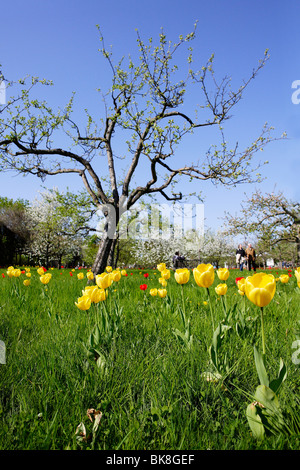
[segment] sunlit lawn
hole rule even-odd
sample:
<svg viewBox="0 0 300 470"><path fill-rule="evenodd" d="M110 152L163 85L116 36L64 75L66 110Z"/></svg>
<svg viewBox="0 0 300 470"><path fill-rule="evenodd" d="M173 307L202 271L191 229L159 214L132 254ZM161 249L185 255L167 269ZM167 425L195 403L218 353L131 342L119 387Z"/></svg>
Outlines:
<svg viewBox="0 0 300 470"><path fill-rule="evenodd" d="M284 424L279 431L269 430L261 442L252 435L246 415L247 406L252 402L259 379L254 360L254 346L261 352L261 325L260 310L245 297L238 294L235 278L249 275L248 271L230 270L227 295L222 298L216 294L215 288L221 281L216 277L209 290L197 286L191 273L189 282L182 286L176 283L173 272L167 283L167 297L150 296L150 288L161 288L158 270L127 270L127 274L109 287L107 300L92 305L88 311L79 310L75 304L87 285L86 270L53 269L51 281L43 286L36 268L31 268L30 286L24 286L25 272L17 278L9 278L5 269L0 269L0 338L6 345L6 364L0 364L0 449L186 449L299 449L299 391L300 381L295 342L299 337L300 291L293 271L267 270L277 278L281 273L292 274L287 285L277 281L275 297L264 309L266 355L264 364L271 379L277 376L281 357L287 369L287 376L278 393L283 415ZM219 337L218 357L221 373L216 381L207 381L207 372L216 372L210 360L214 328L220 324L229 326ZM79 271L84 273L84 279L76 278ZM146 290L139 289L142 284L148 285Z"/></svg>

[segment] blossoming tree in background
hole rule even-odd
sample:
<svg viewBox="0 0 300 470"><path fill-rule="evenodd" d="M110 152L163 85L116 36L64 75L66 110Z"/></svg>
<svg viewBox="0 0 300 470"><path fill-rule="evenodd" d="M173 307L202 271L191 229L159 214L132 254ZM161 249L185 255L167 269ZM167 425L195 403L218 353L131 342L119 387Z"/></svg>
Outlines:
<svg viewBox="0 0 300 470"><path fill-rule="evenodd" d="M296 263L300 264L300 203L295 201L288 200L281 191L263 194L257 190L241 204L241 213L237 216L233 216L227 213L225 216L226 229L226 233L232 235L240 234L244 237L247 237L251 234L255 234L262 249L267 251L271 255L275 246L281 247L282 253L278 250L277 256L282 257L283 255L288 256L291 260L295 258ZM289 245L289 250L286 249Z"/></svg>

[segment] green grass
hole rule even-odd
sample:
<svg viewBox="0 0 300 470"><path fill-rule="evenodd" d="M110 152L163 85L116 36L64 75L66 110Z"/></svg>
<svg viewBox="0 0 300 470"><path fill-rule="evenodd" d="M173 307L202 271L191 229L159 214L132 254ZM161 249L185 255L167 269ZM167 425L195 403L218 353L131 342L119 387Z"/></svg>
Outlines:
<svg viewBox="0 0 300 470"><path fill-rule="evenodd" d="M294 273L286 286L278 281L275 297L265 310L266 355L265 364L270 378L276 377L281 357L287 368L287 376L278 393L286 425L281 432L268 432L262 441L256 440L252 435L246 416L246 408L252 401L259 380L254 361L253 346L261 350L260 311L245 298L245 315L243 314L244 300L237 292L235 277L241 276L239 271L231 270L226 297L227 312L232 312L226 323L230 328L223 336L219 350L220 364L228 364L221 380L214 382L205 380L202 374L211 369L209 349L212 343L213 331L209 306L202 303L208 299L206 290L197 286L191 276L189 283L183 286L185 317L190 329L186 341L174 333L176 329L183 334L188 330L182 312L183 306L180 286L176 283L172 274L167 287L168 297L162 299L148 295L151 287L159 287L157 271L149 271L149 277L144 279L142 271L127 271L129 275L111 286L105 304L92 305L89 311L81 311L74 305L87 283L87 279L78 280L75 271L71 277L68 270L52 270L52 279L47 286L42 285L35 268L31 268L31 286L23 286L24 275L9 279L4 269L0 270L6 277L0 277L0 339L6 344L6 364L0 364L0 449L76 449L177 450L218 449L222 450L261 449L299 449L300 440L299 405L300 368L292 360L300 317L299 301L300 293ZM215 327L225 318L222 303L213 289L220 282L216 277L210 291ZM94 360L100 355L87 354L88 340L97 324L99 328L100 336L95 348L103 359L102 367ZM91 408L102 411L102 416L98 429L93 433L93 423L88 419L87 410ZM80 422L86 426L87 440L80 441L75 433ZM237 331L238 314L247 319L247 329ZM149 286L143 293L138 286L145 283ZM110 325L102 323L106 313ZM277 278L281 271L272 270Z"/></svg>

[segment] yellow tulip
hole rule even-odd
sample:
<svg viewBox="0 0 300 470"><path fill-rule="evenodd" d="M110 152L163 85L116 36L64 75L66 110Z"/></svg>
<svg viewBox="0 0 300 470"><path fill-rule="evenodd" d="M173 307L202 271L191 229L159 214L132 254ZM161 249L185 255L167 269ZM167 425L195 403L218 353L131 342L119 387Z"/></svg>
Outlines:
<svg viewBox="0 0 300 470"><path fill-rule="evenodd" d="M167 285L167 281L162 277L160 278L159 279L159 283L164 287L168 286Z"/></svg>
<svg viewBox="0 0 300 470"><path fill-rule="evenodd" d="M13 269L7 270L7 274L9 278L12 278L14 275L14 267Z"/></svg>
<svg viewBox="0 0 300 470"><path fill-rule="evenodd" d="M169 279L171 274L169 269L165 269L161 271L161 277L165 279L166 280L168 280Z"/></svg>
<svg viewBox="0 0 300 470"><path fill-rule="evenodd" d="M227 292L228 287L227 284L223 283L222 283L215 287L215 289L216 293L221 296L226 294Z"/></svg>
<svg viewBox="0 0 300 470"><path fill-rule="evenodd" d="M253 303L259 307L263 307L269 304L273 298L276 290L276 282L274 276L271 274L257 273L252 276L247 277L245 283L245 292L248 299Z"/></svg>
<svg viewBox="0 0 300 470"><path fill-rule="evenodd" d="M86 295L91 296L92 291L99 288L97 287L99 286L94 286L94 285L92 286L86 286L84 290L82 290L82 294L83 296Z"/></svg>
<svg viewBox="0 0 300 470"><path fill-rule="evenodd" d="M105 289L111 286L113 280L110 274L108 273L103 273L99 275L96 275L96 283L100 288Z"/></svg>
<svg viewBox="0 0 300 470"><path fill-rule="evenodd" d="M152 288L154 289L150 289L150 295L152 296L156 296L158 291L156 288Z"/></svg>
<svg viewBox="0 0 300 470"><path fill-rule="evenodd" d="M122 276L126 276L127 273L126 270L121 270L121 274Z"/></svg>
<svg viewBox="0 0 300 470"><path fill-rule="evenodd" d="M239 290L240 291L244 293L245 293L245 278L241 278L241 279L237 281L237 285Z"/></svg>
<svg viewBox="0 0 300 470"><path fill-rule="evenodd" d="M289 276L285 274L281 274L283 275L280 275L279 279L281 282L282 283L288 283L289 279Z"/></svg>
<svg viewBox="0 0 300 470"><path fill-rule="evenodd" d="M81 280L84 278L84 273L80 272L82 273L78 273L77 276L78 279Z"/></svg>
<svg viewBox="0 0 300 470"><path fill-rule="evenodd" d="M228 279L229 275L229 270L226 268L220 268L217 270L217 274L220 280L226 281Z"/></svg>
<svg viewBox="0 0 300 470"><path fill-rule="evenodd" d="M121 278L121 272L118 270L114 270L113 272L112 270L111 276L114 282L118 282Z"/></svg>
<svg viewBox="0 0 300 470"><path fill-rule="evenodd" d="M106 272L108 273L112 272L112 267L110 266L106 266Z"/></svg>
<svg viewBox="0 0 300 470"><path fill-rule="evenodd" d="M30 272L26 272L26 275L29 279L31 277L31 273Z"/></svg>
<svg viewBox="0 0 300 470"><path fill-rule="evenodd" d="M76 303L75 301L75 304L79 309L84 311L89 309L91 305L91 300L89 296L85 295L81 297L80 297Z"/></svg>
<svg viewBox="0 0 300 470"><path fill-rule="evenodd" d="M14 269L12 272L14 277L19 277L21 274L21 270L19 269Z"/></svg>
<svg viewBox="0 0 300 470"><path fill-rule="evenodd" d="M25 270L28 274L30 272L30 268L25 268Z"/></svg>
<svg viewBox="0 0 300 470"><path fill-rule="evenodd" d="M30 279L27 279L23 281L24 286L29 286L31 282Z"/></svg>
<svg viewBox="0 0 300 470"><path fill-rule="evenodd" d="M15 269L14 266L9 266L7 269L7 271L13 271Z"/></svg>
<svg viewBox="0 0 300 470"><path fill-rule="evenodd" d="M238 293L242 296L246 295L245 294L245 292L241 290L238 290Z"/></svg>
<svg viewBox="0 0 300 470"><path fill-rule="evenodd" d="M213 266L210 264L201 264L196 267L193 269L193 273L196 284L200 287L208 288L213 284L215 275Z"/></svg>
<svg viewBox="0 0 300 470"><path fill-rule="evenodd" d="M166 297L167 293L167 290L165 289L158 289L157 292L160 298L162 298Z"/></svg>
<svg viewBox="0 0 300 470"><path fill-rule="evenodd" d="M44 270L43 267L41 267L37 269L37 273L41 276L44 274Z"/></svg>
<svg viewBox="0 0 300 470"><path fill-rule="evenodd" d="M95 290L94 288L91 292L89 296L90 298L93 303L97 303L101 301L104 301L107 297L108 292L103 289L99 289L97 286Z"/></svg>
<svg viewBox="0 0 300 470"><path fill-rule="evenodd" d="M88 280L93 280L94 279L94 275L92 271L88 271L86 275Z"/></svg>
<svg viewBox="0 0 300 470"><path fill-rule="evenodd" d="M50 280L52 276L50 273L45 273L47 274L42 274L44 275L40 276L40 280L44 285L49 283Z"/></svg>
<svg viewBox="0 0 300 470"><path fill-rule="evenodd" d="M186 268L176 269L174 276L177 283L182 285L187 283L189 280L190 275L190 271Z"/></svg>
<svg viewBox="0 0 300 470"><path fill-rule="evenodd" d="M296 267L295 274L297 281L298 286L300 287L299 285L300 283L300 267L298 267L297 269Z"/></svg>
<svg viewBox="0 0 300 470"><path fill-rule="evenodd" d="M166 265L165 263L161 263L157 265L157 267L158 271L162 272L162 271L166 270Z"/></svg>

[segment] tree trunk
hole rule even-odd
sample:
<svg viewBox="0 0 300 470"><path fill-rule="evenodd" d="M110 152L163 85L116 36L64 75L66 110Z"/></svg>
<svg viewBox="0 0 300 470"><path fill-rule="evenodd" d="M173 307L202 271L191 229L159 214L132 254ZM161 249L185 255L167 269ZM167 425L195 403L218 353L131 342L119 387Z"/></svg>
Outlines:
<svg viewBox="0 0 300 470"><path fill-rule="evenodd" d="M300 263L300 237L297 237L296 240L296 263L298 267Z"/></svg>
<svg viewBox="0 0 300 470"><path fill-rule="evenodd" d="M114 240L106 236L102 238L94 263L92 269L94 276L103 272L104 272L108 262L108 258L110 253L112 244Z"/></svg>
<svg viewBox="0 0 300 470"><path fill-rule="evenodd" d="M111 267L115 268L114 256L115 250L117 240L115 237L112 241L112 242L108 258L107 262L108 266L113 266Z"/></svg>
<svg viewBox="0 0 300 470"><path fill-rule="evenodd" d="M103 235L92 269L94 276L95 276L104 272L109 260L113 260L114 251L116 240L116 234L117 228L119 221L119 212L118 207L114 207L110 206L104 214L106 218L106 222Z"/></svg>

